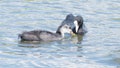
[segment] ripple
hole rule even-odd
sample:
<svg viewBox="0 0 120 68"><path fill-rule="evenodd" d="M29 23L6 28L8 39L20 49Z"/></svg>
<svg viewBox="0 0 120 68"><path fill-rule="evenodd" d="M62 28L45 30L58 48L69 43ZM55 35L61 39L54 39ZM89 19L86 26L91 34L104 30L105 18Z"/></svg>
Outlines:
<svg viewBox="0 0 120 68"><path fill-rule="evenodd" d="M120 14L119 10L120 4L119 6L120 1L116 0L107 1L105 0L94 0L90 1L86 0L82 1L75 0L77 1L69 0L62 0L58 1L54 0L53 1L49 0L22 0L20 1L16 0L12 1L4 0L5 1L0 1L1 2L0 7L0 39L0 67L3 68L17 68L15 67L21 68L21 66L24 68L76 68L115 68L120 65L120 57L119 59L120 53L120 44L119 40L120 35L119 30L120 26L119 24L120 20L119 15ZM55 32L57 28L60 24L65 18L68 13L72 13L75 15L82 15L85 21L84 22L87 27L88 31L86 35L82 37L66 38L64 40L46 43L20 43L18 39L18 34L22 32L22 31L26 31L38 29L42 29Z"/></svg>

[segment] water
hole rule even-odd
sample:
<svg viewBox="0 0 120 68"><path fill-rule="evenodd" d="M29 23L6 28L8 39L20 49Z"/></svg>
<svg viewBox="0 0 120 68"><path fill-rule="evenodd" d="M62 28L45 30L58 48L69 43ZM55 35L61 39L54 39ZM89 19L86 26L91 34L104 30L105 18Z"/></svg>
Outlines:
<svg viewBox="0 0 120 68"><path fill-rule="evenodd" d="M17 0L11 1L5 0L1 0L0 3L0 68L52 68L119 68L120 66L120 29L120 11L120 1L118 0L108 0L110 1L104 0ZM86 22L84 22L88 29L88 33L82 38L80 36L79 40L82 40L81 43L78 43L78 39L76 37L72 38L67 38L61 41L50 42L48 43L36 44L24 43L26 44L20 43L19 42L17 35L23 31L25 31L37 29L41 29L55 32L55 31L60 24L69 13L73 13L75 15L82 15L85 21Z"/></svg>

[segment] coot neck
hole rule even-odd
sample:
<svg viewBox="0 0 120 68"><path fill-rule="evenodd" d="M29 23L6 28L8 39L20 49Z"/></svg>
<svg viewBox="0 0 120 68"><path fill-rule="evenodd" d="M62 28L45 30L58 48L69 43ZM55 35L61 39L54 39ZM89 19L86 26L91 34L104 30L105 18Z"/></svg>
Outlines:
<svg viewBox="0 0 120 68"><path fill-rule="evenodd" d="M56 33L57 34L58 34L63 37L61 38L64 38L64 33L58 30Z"/></svg>
<svg viewBox="0 0 120 68"><path fill-rule="evenodd" d="M78 30L82 28L83 28L83 21L79 26Z"/></svg>

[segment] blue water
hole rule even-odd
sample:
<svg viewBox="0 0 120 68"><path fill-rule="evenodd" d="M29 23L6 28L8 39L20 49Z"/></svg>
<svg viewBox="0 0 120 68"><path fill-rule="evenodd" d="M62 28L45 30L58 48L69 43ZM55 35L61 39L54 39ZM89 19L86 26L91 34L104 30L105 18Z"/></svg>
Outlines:
<svg viewBox="0 0 120 68"><path fill-rule="evenodd" d="M66 0L12 0L14 1L8 0L1 0L0 3L0 68L52 68L119 68L120 66L120 1L118 0ZM18 39L18 34L22 32L22 31L26 31L38 29L41 29L55 32L57 28L60 24L65 18L67 14L72 13L75 15L82 15L85 21L86 22L84 22L88 30L88 33L83 37L78 39L77 37L69 38L65 38L64 40L52 42L44 43L40 43L36 44L32 43L20 43ZM78 43L79 40L83 40L82 41Z"/></svg>

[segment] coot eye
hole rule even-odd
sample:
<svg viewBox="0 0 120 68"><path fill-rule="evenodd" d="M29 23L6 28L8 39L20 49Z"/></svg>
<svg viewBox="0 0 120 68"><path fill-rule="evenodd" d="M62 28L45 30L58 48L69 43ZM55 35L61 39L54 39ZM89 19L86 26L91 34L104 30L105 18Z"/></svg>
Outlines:
<svg viewBox="0 0 120 68"><path fill-rule="evenodd" d="M64 26L66 28L70 28L68 26Z"/></svg>
<svg viewBox="0 0 120 68"><path fill-rule="evenodd" d="M67 26L64 28L69 28Z"/></svg>
<svg viewBox="0 0 120 68"><path fill-rule="evenodd" d="M71 27L68 28L71 29Z"/></svg>
<svg viewBox="0 0 120 68"><path fill-rule="evenodd" d="M67 25L64 25L64 28L69 29L71 29L71 27Z"/></svg>

